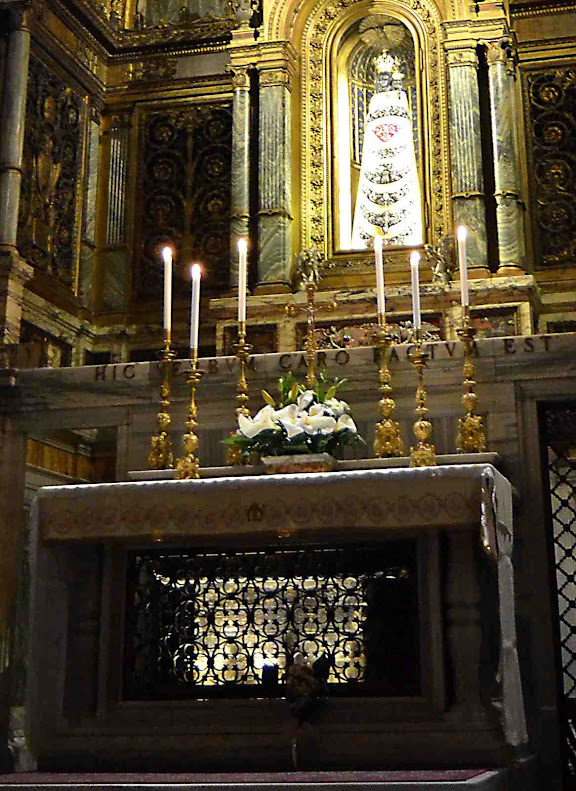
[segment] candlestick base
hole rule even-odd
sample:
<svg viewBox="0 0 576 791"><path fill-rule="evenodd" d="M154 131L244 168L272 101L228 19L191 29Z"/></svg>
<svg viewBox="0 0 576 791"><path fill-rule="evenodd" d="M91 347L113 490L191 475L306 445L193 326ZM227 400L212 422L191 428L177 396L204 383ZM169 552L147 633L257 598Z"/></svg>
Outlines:
<svg viewBox="0 0 576 791"><path fill-rule="evenodd" d="M391 376L386 357L387 351L393 339L386 326L381 325L377 328L375 333L380 355L380 367L379 374L381 398L379 402L379 408L382 419L375 427L374 452L375 457L400 457L404 455L405 451L404 443L401 436L399 423L391 418L396 406L393 394L393 389L390 384Z"/></svg>
<svg viewBox="0 0 576 791"><path fill-rule="evenodd" d="M157 415L158 433L151 435L151 448L147 460L149 469L160 470L173 468L173 461L172 442L168 431L171 425L171 417L169 413L171 385L172 362L177 355L171 349L168 339L162 353L161 363L162 379L160 390L160 411Z"/></svg>
<svg viewBox="0 0 576 791"><path fill-rule="evenodd" d="M188 420L186 424L188 430L183 437L182 442L185 453L186 454L177 461L175 479L196 479L200 478L200 467L197 455L199 439L194 430L198 427L197 416L197 408L195 398L197 387L203 375L203 371L197 369L197 360L193 358L191 372L188 377L188 382L191 387L191 397L188 416Z"/></svg>
<svg viewBox="0 0 576 791"><path fill-rule="evenodd" d="M410 467L420 467L433 466L437 464L434 445L428 441L432 433L432 423L425 418L428 412L427 404L427 393L424 386L424 371L427 364L428 354L423 352L422 341L417 331L414 341L415 347L410 356L412 362L418 373L418 384L415 397L416 403L415 411L417 418L413 427L414 436L418 441L416 446L410 448Z"/></svg>

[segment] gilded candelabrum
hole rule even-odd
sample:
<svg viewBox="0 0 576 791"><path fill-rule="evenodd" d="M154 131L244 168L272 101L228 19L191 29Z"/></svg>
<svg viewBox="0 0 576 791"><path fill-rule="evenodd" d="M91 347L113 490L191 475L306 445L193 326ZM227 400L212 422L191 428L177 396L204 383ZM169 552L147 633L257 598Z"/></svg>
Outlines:
<svg viewBox="0 0 576 791"><path fill-rule="evenodd" d="M428 442L432 433L432 423L425 418L428 412L427 404L427 394L424 384L424 371L427 365L428 355L423 349L423 344L420 330L416 329L414 335L414 347L409 355L418 375L418 384L415 397L416 405L415 413L417 417L413 429L417 444L410 449L410 467L436 466L435 446Z"/></svg>
<svg viewBox="0 0 576 791"><path fill-rule="evenodd" d="M375 337L379 352L380 362L379 375L381 398L379 402L379 408L382 419L375 427L374 451L375 457L399 457L404 455L405 451L404 444L400 432L400 426L392 417L396 406L394 398L393 389L390 384L391 376L387 360L387 352L392 342L393 338L385 321L384 314L379 314Z"/></svg>
<svg viewBox="0 0 576 791"><path fill-rule="evenodd" d="M160 410L157 416L158 431L151 436L151 448L148 458L149 469L173 469L173 457L171 437L168 432L171 424L171 417L169 411L171 390L172 368L172 363L177 354L171 349L171 337L168 332L160 363L161 375L160 398Z"/></svg>
<svg viewBox="0 0 576 791"><path fill-rule="evenodd" d="M184 456L177 461L176 470L176 479L198 479L200 476L200 467L197 455L198 447L198 437L195 431L198 425L197 417L196 390L204 372L198 369L197 350L195 348L191 360L191 369L187 380L191 390L191 395L186 426L188 430L183 436L182 442L185 453Z"/></svg>
<svg viewBox="0 0 576 791"><path fill-rule="evenodd" d="M307 307L307 336L305 344L305 348L307 365L306 386L310 389L314 387L316 381L315 370L317 350L317 345L315 331L315 295L317 288L317 284L315 280L311 278L306 281Z"/></svg>
<svg viewBox="0 0 576 791"><path fill-rule="evenodd" d="M474 367L472 360L472 353L476 331L471 325L469 311L464 307L462 326L457 332L464 345L464 362L463 371L464 377L463 386L465 391L461 399L465 412L465 417L459 419L459 426L457 438L457 452L462 453L480 453L486 451L486 438L481 416L475 414L478 398L475 392Z"/></svg>
<svg viewBox="0 0 576 791"><path fill-rule="evenodd" d="M250 416L250 412L247 406L249 399L248 386L246 376L246 370L247 360L253 347L246 342L246 322L240 322L238 329L238 341L233 347L237 358L239 367L238 370L237 393L236 400L238 404L236 411L237 418L241 415ZM240 448L235 446L229 446L227 453L227 463L233 465L239 465L244 463L244 459L241 452Z"/></svg>

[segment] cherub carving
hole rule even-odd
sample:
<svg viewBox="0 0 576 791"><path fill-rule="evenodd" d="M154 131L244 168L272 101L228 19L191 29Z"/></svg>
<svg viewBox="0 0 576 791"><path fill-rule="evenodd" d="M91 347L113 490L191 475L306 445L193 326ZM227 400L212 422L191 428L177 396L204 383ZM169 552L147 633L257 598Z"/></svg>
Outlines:
<svg viewBox="0 0 576 791"><path fill-rule="evenodd" d="M440 282L447 286L452 282L454 273L456 268L456 264L453 235L447 235L441 238L440 243L437 248L427 244L424 247L424 255L432 270L433 276L433 282Z"/></svg>

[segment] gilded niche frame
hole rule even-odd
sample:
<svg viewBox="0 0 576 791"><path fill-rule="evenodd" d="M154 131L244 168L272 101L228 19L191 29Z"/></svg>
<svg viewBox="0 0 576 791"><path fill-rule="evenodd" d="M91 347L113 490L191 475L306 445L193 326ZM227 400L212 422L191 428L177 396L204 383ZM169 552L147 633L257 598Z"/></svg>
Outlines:
<svg viewBox="0 0 576 791"><path fill-rule="evenodd" d="M420 87L420 128L423 137L421 166L424 234L426 243L436 244L451 226L449 131L446 74L440 13L434 3L427 0L359 0L317 0L304 24L299 48L302 54L301 87L301 178L300 200L302 248L317 247L335 268L354 268L361 271L363 263L371 262L371 251L339 251L336 236L334 192L334 154L332 134L336 72L335 43L359 20L370 15L385 15L394 17L404 24L414 36ZM407 261L407 248L388 247L386 257L389 269L404 269Z"/></svg>

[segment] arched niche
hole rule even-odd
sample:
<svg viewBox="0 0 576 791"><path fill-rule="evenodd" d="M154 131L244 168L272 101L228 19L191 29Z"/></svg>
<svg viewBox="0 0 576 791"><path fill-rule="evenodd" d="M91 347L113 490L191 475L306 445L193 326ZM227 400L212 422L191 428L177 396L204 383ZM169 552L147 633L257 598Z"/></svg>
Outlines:
<svg viewBox="0 0 576 791"><path fill-rule="evenodd" d="M302 248L317 247L336 265L357 266L370 255L369 249L362 251L343 243L342 221L345 202L352 203L350 193L355 191L353 167L347 184L342 152L350 148L352 131L348 126L349 140L342 139L343 119L347 111L343 97L347 91L350 99L350 65L356 56L362 58L361 26L369 16L392 20L406 33L405 44L413 52L412 75L407 96L414 133L413 141L420 183L422 227L422 242L435 243L451 227L450 184L446 80L440 15L435 4L428 0L412 0L408 3L385 0L338 0L315 0L301 10L302 17L294 23L295 45L301 56L299 95L299 138L292 143L299 150L300 180L299 196L300 242ZM390 265L404 266L405 246L417 246L417 239L405 244L392 245L387 257ZM365 54L365 66L369 67L369 55Z"/></svg>

